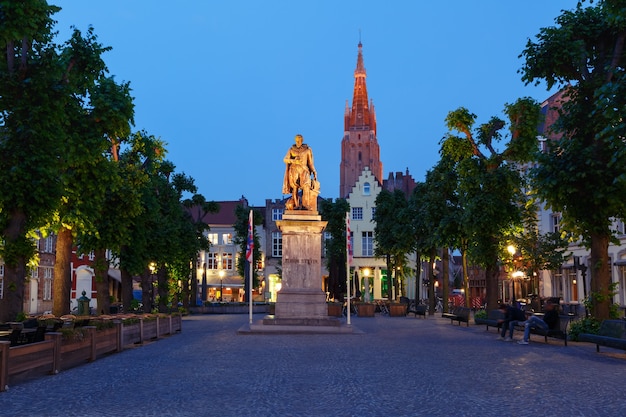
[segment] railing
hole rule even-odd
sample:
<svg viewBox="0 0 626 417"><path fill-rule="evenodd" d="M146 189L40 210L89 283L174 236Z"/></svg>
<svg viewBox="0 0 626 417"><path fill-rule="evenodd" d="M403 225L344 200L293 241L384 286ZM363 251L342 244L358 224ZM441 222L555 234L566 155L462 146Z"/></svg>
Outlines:
<svg viewBox="0 0 626 417"><path fill-rule="evenodd" d="M95 326L83 326L82 337L76 340L64 340L61 332L51 332L45 333L45 341L10 347L10 342L0 340L0 392L7 390L10 379L28 371L30 375L34 373L47 374L57 374L63 369L67 369L88 362L93 361L106 354L120 352L127 346L134 344L142 344L146 341L159 338L165 335L171 335L182 330L182 316L168 316L151 319L137 318L135 323L126 324L121 320L115 320L113 328L97 330Z"/></svg>

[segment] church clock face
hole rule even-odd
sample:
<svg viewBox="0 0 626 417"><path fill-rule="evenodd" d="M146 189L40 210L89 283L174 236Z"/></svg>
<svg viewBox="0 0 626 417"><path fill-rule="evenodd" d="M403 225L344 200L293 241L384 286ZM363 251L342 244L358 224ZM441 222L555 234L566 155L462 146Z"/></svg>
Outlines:
<svg viewBox="0 0 626 417"><path fill-rule="evenodd" d="M362 114L361 113L357 113L357 116L359 119L362 118Z"/></svg>

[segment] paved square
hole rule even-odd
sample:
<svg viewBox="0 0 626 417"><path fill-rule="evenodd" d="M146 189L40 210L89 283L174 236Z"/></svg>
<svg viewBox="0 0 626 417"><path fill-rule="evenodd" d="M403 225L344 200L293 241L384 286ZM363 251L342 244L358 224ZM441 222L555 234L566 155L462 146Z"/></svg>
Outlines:
<svg viewBox="0 0 626 417"><path fill-rule="evenodd" d="M626 353L617 350L603 349L606 353L596 354L595 345L571 342L564 348L562 341L552 339L547 346L541 337L533 336L528 346L496 341L496 330L486 332L484 326L459 326L439 317L420 318L378 316L374 318L352 317L352 322L363 334L335 335L238 335L237 330L248 321L248 314L188 316L184 318L182 333L99 359L95 362L9 387L8 391L0 394L0 416L381 416L626 416Z"/></svg>

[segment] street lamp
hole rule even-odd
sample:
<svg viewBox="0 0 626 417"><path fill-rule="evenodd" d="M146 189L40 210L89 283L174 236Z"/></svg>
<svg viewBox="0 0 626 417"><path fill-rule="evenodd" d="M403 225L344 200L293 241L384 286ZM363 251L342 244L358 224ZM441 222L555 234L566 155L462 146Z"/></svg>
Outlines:
<svg viewBox="0 0 626 417"><path fill-rule="evenodd" d="M364 282L364 292L365 290L364 301L366 302L370 302L369 283L370 268L366 268L363 270Z"/></svg>
<svg viewBox="0 0 626 417"><path fill-rule="evenodd" d="M224 270L220 270L219 272L220 282L220 301L223 301L223 278L225 273Z"/></svg>

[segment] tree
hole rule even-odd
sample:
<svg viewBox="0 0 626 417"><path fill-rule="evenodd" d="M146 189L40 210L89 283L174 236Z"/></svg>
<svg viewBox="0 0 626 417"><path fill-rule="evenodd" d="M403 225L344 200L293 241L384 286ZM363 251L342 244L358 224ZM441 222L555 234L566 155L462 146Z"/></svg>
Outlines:
<svg viewBox="0 0 626 417"><path fill-rule="evenodd" d="M34 246L28 235L34 230L48 224L67 187L66 179L60 175L71 163L71 154L76 155L86 144L76 140L76 131L85 125L74 126L74 122L86 123L94 113L86 105L91 94L99 94L93 89L105 68L99 56L107 49L96 43L91 29L84 38L75 30L70 40L61 47L52 42L52 15L60 9L40 0L0 1L0 43L5 54L0 62L0 84L2 88L0 103L0 189L0 226L4 240L1 254L5 262L5 294L0 306L0 321L12 320L22 310L26 265L34 254ZM90 121L93 128L95 120ZM94 107L100 107L93 101Z"/></svg>
<svg viewBox="0 0 626 417"><path fill-rule="evenodd" d="M251 208L238 205L235 210L236 217L237 221L235 225L235 236L233 240L235 244L239 245L240 250L237 262L237 269L240 276L244 277L245 295L245 300L248 301L249 288L250 270L246 257L247 249L249 216ZM253 227L253 269L252 284L255 289L259 284L257 273L257 264L261 257L259 236L256 232L256 228ZM253 211L253 226L262 225L263 223L263 218L258 211Z"/></svg>
<svg viewBox="0 0 626 417"><path fill-rule="evenodd" d="M196 231L197 239L197 249L191 261L193 265L191 277L191 284L185 288L189 288L189 294L184 298L183 303L184 307L188 307L191 303L195 304L197 299L197 285L194 284L198 282L197 273L199 268L197 252L201 250L208 251L210 248L210 243L204 234L205 231L209 231L210 227L204 220L205 216L211 213L215 213L219 212L219 204L213 201L209 202L201 195L194 195L191 200L187 200L184 204L190 214L190 218ZM204 265L203 274L206 274L206 265ZM204 293L201 300L206 300Z"/></svg>
<svg viewBox="0 0 626 417"><path fill-rule="evenodd" d="M486 277L487 303L490 307L498 304L498 293L499 260L502 252L502 239L506 231L520 222L521 215L520 211L522 198L521 177L515 165L532 160L536 146L536 127L541 119L540 107L533 99L523 98L512 104L505 105L504 113L508 116L509 142L499 151L496 146L504 137L501 132L508 124L494 116L486 123L474 128L476 116L463 107L447 114L446 122L449 130L460 132L463 136L457 136L449 133L442 142L442 155L457 162L456 169L459 179L459 192L463 199L464 217L462 223L467 235L471 237L468 247L469 256L477 264L485 267Z"/></svg>
<svg viewBox="0 0 626 417"><path fill-rule="evenodd" d="M134 111L128 83L119 85L111 78L105 78L106 68L99 55L108 48L103 48L95 42L96 38L90 29L87 38L82 38L80 32L75 31L70 43L73 49L94 51L90 67L96 77L92 79L84 79L84 97L80 97L67 111L72 128L62 153L64 164L59 174L64 187L56 213L54 228L57 232L56 260L54 270L54 279L53 314L58 316L69 313L71 281L71 258L72 248L79 237L92 235L96 238L100 235L96 223L107 201L107 197L118 185L120 181L115 163L107 157L111 150L110 137L120 138L129 136ZM100 284L106 284L108 264L103 256L107 248L103 246L92 248L78 248L78 252L86 253L94 249L99 256L96 262L97 280ZM98 285L103 289L109 288L104 285Z"/></svg>
<svg viewBox="0 0 626 417"><path fill-rule="evenodd" d="M374 232L375 246L374 254L378 257L387 257L388 300L394 300L393 290L395 287L397 296L399 288L396 271L403 268L406 262L406 256L411 252L413 245L413 235L411 227L411 215L406 195L402 190L397 189L392 192L383 189L377 196L375 202L376 210L373 219L376 224Z"/></svg>
<svg viewBox="0 0 626 417"><path fill-rule="evenodd" d="M346 244L346 214L350 209L349 204L346 199L335 199L334 203L331 199L324 199L320 200L320 213L323 220L327 221L326 232L330 234L330 238L325 243L326 263L329 274L327 282L327 290L331 299L337 300L343 302L345 293L347 292L347 274L346 267L347 263Z"/></svg>
<svg viewBox="0 0 626 417"><path fill-rule="evenodd" d="M608 319L610 315L611 293L611 280L608 244L616 238L610 226L613 218L626 218L626 148L622 139L626 136L626 122L623 118L626 108L626 55L623 50L626 37L626 9L623 1L598 1L595 6L585 7L579 2L575 10L562 12L555 20L557 26L541 28L535 40L529 40L521 56L525 58L525 64L520 70L523 82L536 84L545 80L548 89L557 86L563 88L563 99L558 110L559 117L551 128L551 132L562 137L551 142L548 151L539 155L537 168L533 172L535 186L540 196L553 211L562 213L562 227L580 237L583 244L590 248L591 297L592 313L597 319Z"/></svg>

